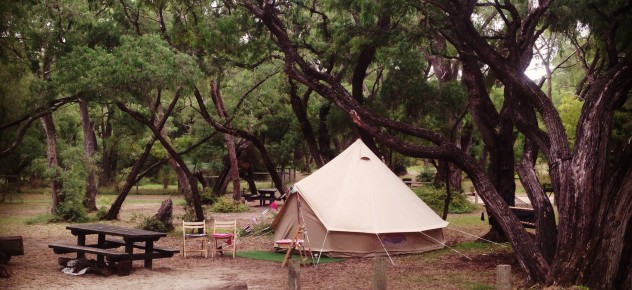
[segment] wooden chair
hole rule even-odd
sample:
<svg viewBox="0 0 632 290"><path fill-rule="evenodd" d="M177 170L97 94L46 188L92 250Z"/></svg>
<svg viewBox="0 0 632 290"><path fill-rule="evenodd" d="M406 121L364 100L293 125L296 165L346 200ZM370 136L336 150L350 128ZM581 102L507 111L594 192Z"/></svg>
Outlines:
<svg viewBox="0 0 632 290"><path fill-rule="evenodd" d="M214 221L212 240L213 240L213 247L212 258L218 252L224 253L224 249L228 247L232 247L232 256L234 259L236 252L236 241L237 231L236 220L228 221L218 221Z"/></svg>
<svg viewBox="0 0 632 290"><path fill-rule="evenodd" d="M208 236L206 232L206 228L205 221L197 222L187 222L183 221L183 253L184 257L187 257L187 252L199 252L204 255L206 259L208 255ZM187 245L187 240L190 240L189 243L194 243L197 239L200 243L202 248L196 249L191 249L191 244Z"/></svg>
<svg viewBox="0 0 632 290"><path fill-rule="evenodd" d="M304 240L300 238L302 238L305 232L305 225L300 225L296 232L294 239L290 240L289 245L284 245L286 240L282 240L275 242L281 247L287 247L287 251L283 261L281 267L284 267L288 262L292 255L292 251L296 249L299 253L300 257L300 263L306 265L308 264L308 254L304 247Z"/></svg>

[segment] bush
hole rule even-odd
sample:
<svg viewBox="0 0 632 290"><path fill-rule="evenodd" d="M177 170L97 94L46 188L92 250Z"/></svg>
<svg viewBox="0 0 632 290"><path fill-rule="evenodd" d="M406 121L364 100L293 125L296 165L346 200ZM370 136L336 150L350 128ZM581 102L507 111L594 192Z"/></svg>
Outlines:
<svg viewBox="0 0 632 290"><path fill-rule="evenodd" d="M81 148L75 147L66 148L60 155L61 159L65 161L64 167L48 168L46 172L46 176L49 182L56 180L63 186L58 194L60 202L59 206L53 210L55 217L53 221L76 222L84 222L88 220L87 212L83 204L83 200L85 193L87 169L90 160L86 160Z"/></svg>
<svg viewBox="0 0 632 290"><path fill-rule="evenodd" d="M58 222L64 221L67 222L85 222L88 220L87 213L85 209L81 203L66 201L57 208L54 213L54 217L53 221Z"/></svg>
<svg viewBox="0 0 632 290"><path fill-rule="evenodd" d="M213 190L211 187L207 187L202 191L200 196L202 205L203 204L215 204L218 198L217 196L213 194Z"/></svg>
<svg viewBox="0 0 632 290"><path fill-rule="evenodd" d="M398 176L402 176L408 173L407 170L406 166L405 166L401 164L395 164L393 170L394 173Z"/></svg>
<svg viewBox="0 0 632 290"><path fill-rule="evenodd" d="M211 211L221 213L226 213L245 212L249 210L249 207L245 204L238 201L234 201L233 199L224 196L217 199L217 200L213 205Z"/></svg>
<svg viewBox="0 0 632 290"><path fill-rule="evenodd" d="M166 233L171 231L174 229L172 224L166 224L157 219L153 216L149 217L143 214L133 213L130 219L133 222L138 222L137 228L146 230Z"/></svg>
<svg viewBox="0 0 632 290"><path fill-rule="evenodd" d="M180 218L183 221L196 221L196 217L195 212L193 208L187 206L186 208L185 206L185 213L179 216L176 217Z"/></svg>
<svg viewBox="0 0 632 290"><path fill-rule="evenodd" d="M436 173L436 171L434 168L430 167L421 167L421 169L418 176L417 177L417 181L420 182L432 182Z"/></svg>
<svg viewBox="0 0 632 290"><path fill-rule="evenodd" d="M109 211L107 207L105 206L101 206L98 210L95 215L96 219L97 220L101 220L108 212Z"/></svg>
<svg viewBox="0 0 632 290"><path fill-rule="evenodd" d="M166 233L169 232L173 230L173 225L170 223L164 223L161 221L152 216L153 217L146 217L141 220L141 222L138 227L145 230L160 232Z"/></svg>
<svg viewBox="0 0 632 290"><path fill-rule="evenodd" d="M430 207L439 214L442 214L447 194L445 188L436 188L432 186L425 186L414 189L415 193ZM458 192L452 194L452 199L448 211L450 213L468 213L473 212L476 208L467 198L465 194Z"/></svg>

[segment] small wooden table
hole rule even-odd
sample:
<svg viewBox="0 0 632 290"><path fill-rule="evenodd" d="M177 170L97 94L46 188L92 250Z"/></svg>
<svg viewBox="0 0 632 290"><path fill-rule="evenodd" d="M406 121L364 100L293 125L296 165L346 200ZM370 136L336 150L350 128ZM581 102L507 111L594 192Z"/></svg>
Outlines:
<svg viewBox="0 0 632 290"><path fill-rule="evenodd" d="M271 205L272 201L276 200L275 194L278 190L275 188L265 188L263 189L259 189L258 191L260 195L258 198L260 202L260 205L265 205L267 200Z"/></svg>
<svg viewBox="0 0 632 290"><path fill-rule="evenodd" d="M85 253L93 253L97 255L97 261L103 263L105 256L121 261L144 260L144 268L152 269L152 260L156 258L164 258L171 257L180 250L155 248L153 243L166 235L165 233L149 231L140 229L104 224L78 224L76 225L70 225L66 227L71 233L77 237L77 246L65 244L49 244L49 247L53 248L56 253L64 253L77 252L77 258L81 258L85 257ZM86 236L95 234L97 235L97 245L86 245ZM117 253L106 249L121 246L125 246L125 253ZM142 253L133 254L133 248L144 249ZM123 239L107 239L107 236L120 237Z"/></svg>

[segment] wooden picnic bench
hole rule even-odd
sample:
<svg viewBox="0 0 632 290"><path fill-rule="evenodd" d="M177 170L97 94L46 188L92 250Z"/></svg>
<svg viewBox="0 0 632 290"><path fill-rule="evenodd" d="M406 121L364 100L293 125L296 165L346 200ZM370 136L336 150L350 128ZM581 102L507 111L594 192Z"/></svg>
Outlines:
<svg viewBox="0 0 632 290"><path fill-rule="evenodd" d="M515 207L511 207L510 205L510 210L514 213L521 223L525 228L531 228L535 229L536 216L533 208Z"/></svg>
<svg viewBox="0 0 632 290"><path fill-rule="evenodd" d="M256 199L260 201L260 205L265 205L266 201L271 204L273 201L277 200L275 194L278 190L275 188L266 188L262 189L258 189L259 195Z"/></svg>
<svg viewBox="0 0 632 290"><path fill-rule="evenodd" d="M119 262L119 267L118 271L119 275L128 275L133 260L144 260L144 264L145 268L152 269L152 259L171 257L180 250L153 247L154 242L167 235L164 233L156 232L105 224L81 224L67 226L73 235L77 236L77 244L59 243L52 243L48 245L56 254L77 253L77 258L84 258L86 253L97 255L97 263L104 263L106 257L112 268L115 262ZM96 234L98 239L96 244L86 245L86 236ZM106 238L106 236L117 236L123 239L118 239ZM134 248L145 250L138 253L134 253ZM119 251L115 249L124 245L124 251Z"/></svg>

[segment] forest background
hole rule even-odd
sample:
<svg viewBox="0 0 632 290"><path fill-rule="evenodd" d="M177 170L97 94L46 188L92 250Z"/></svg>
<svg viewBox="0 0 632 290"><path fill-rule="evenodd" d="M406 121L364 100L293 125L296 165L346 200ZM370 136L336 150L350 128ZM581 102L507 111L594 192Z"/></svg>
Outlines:
<svg viewBox="0 0 632 290"><path fill-rule="evenodd" d="M486 238L510 241L522 268L533 283L568 285L578 284L605 289L632 286L632 123L629 91L632 85L629 32L632 5L630 1L308 1L94 1L6 1L0 4L0 74L0 171L7 185L49 186L53 205L51 210L57 220L80 220L95 210L99 190L113 190L118 198L98 215L104 219L116 219L129 191L140 182L176 183L195 219L204 219L203 202L214 202L232 184L232 198L238 201L243 193L239 176L248 182L250 193L256 193L255 174L267 171L279 192L287 193L281 172L290 167L307 172L319 168L359 136L397 172L418 162L433 170L433 184L446 187L446 200L462 191L461 180L466 175L487 205L492 227ZM537 214L535 237L530 236L507 207L515 203L516 176L524 187ZM539 64L545 75L535 80L524 74L534 62ZM555 205L548 201L547 190L553 193Z"/></svg>

